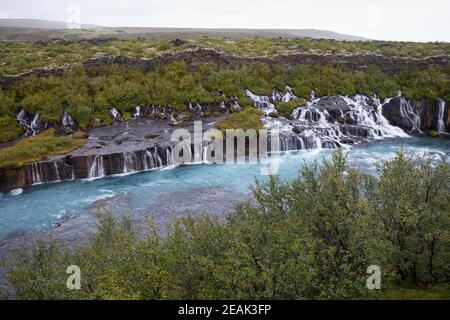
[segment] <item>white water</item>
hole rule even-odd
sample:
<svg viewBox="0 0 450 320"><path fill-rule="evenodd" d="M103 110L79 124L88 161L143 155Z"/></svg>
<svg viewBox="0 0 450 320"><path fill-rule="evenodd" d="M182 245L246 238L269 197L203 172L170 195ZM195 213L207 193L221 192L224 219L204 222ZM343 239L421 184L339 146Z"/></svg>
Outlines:
<svg viewBox="0 0 450 320"><path fill-rule="evenodd" d="M437 120L437 124L436 131L440 133L443 132L445 132L445 126L443 118L444 117L445 105L445 101L441 99L438 99L438 107Z"/></svg>
<svg viewBox="0 0 450 320"><path fill-rule="evenodd" d="M382 104L377 96L370 98L363 95L357 95L352 97L344 96L333 97L334 101L345 104L343 109L332 105L322 104L320 98L314 98L314 92L311 93L311 98L307 105L295 109L291 116L292 120L280 116L276 118L267 116L268 115L275 110L274 101L291 101L296 99L291 90L288 86L287 94L283 94L274 88L271 101L268 96L258 96L246 89L246 96L253 101L254 106L263 110L266 116L262 118L264 126L268 129L278 129L282 135L281 140L282 150L288 150L320 148L333 148L356 143L370 139L379 139L389 137L409 137L401 128L390 125L388 120L382 114L383 105L390 100L386 99ZM411 112L404 111L409 120L412 116ZM409 111L410 105L406 104L402 108ZM420 120L413 120L420 127ZM330 114L333 109L334 115ZM297 130L293 132L294 126Z"/></svg>
<svg viewBox="0 0 450 320"><path fill-rule="evenodd" d="M120 114L118 110L114 107L110 110L110 112L114 119L118 119L120 118Z"/></svg>
<svg viewBox="0 0 450 320"><path fill-rule="evenodd" d="M94 179L101 178L105 176L104 165L104 161L103 156L99 155L95 155L97 156L91 157L92 161L90 165L89 173L88 175L88 179L92 180Z"/></svg>
<svg viewBox="0 0 450 320"><path fill-rule="evenodd" d="M411 105L409 101L407 101L402 95L400 103L400 112L402 119L406 120L411 126L411 128L410 132L415 133L421 133L420 126L421 126L421 122L420 117Z"/></svg>
<svg viewBox="0 0 450 320"><path fill-rule="evenodd" d="M75 123L73 119L67 111L67 109L64 109L63 115L61 121L63 126L67 126L70 127L74 126Z"/></svg>

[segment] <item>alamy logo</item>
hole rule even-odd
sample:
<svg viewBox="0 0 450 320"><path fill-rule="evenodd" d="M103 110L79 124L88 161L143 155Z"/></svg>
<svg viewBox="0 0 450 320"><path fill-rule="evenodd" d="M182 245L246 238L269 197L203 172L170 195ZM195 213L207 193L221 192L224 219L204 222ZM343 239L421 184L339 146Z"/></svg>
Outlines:
<svg viewBox="0 0 450 320"><path fill-rule="evenodd" d="M71 275L67 278L66 285L69 290L77 290L81 289L81 271L78 265L71 265L67 267L66 273Z"/></svg>
<svg viewBox="0 0 450 320"><path fill-rule="evenodd" d="M368 289L371 290L377 289L377 290L381 289L381 270L379 266L375 265L370 265L367 269L367 274L371 274L368 278L366 284Z"/></svg>
<svg viewBox="0 0 450 320"><path fill-rule="evenodd" d="M171 135L171 141L178 143L174 146L173 161L176 165L194 162L203 162L219 164L229 164L242 163L255 164L259 162L262 165L260 171L262 175L270 175L277 174L279 167L279 158L277 154L280 150L280 139L278 130L273 130L261 129L257 131L253 129L244 130L242 129L229 129L225 130L225 134L220 130L212 128L202 132L202 121L194 121L194 129L193 133L187 129L181 128L174 130Z"/></svg>

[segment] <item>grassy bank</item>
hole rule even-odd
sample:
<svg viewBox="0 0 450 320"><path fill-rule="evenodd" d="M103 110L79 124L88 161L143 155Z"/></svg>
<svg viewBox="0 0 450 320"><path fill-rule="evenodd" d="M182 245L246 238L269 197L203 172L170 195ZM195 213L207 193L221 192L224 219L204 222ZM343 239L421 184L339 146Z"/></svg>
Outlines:
<svg viewBox="0 0 450 320"><path fill-rule="evenodd" d="M19 168L28 163L41 160L47 157L70 152L80 147L85 143L85 139L78 139L65 136L55 137L55 129L49 129L35 136L31 136L24 139L9 147L0 148L0 168L6 169Z"/></svg>

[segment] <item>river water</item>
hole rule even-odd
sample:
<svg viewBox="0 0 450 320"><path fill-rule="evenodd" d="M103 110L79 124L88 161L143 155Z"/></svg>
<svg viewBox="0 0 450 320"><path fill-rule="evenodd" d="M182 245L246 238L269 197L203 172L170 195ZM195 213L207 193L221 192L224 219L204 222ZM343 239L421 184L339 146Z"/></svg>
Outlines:
<svg viewBox="0 0 450 320"><path fill-rule="evenodd" d="M123 176L108 177L92 181L76 181L56 183L33 187L22 192L18 190L5 194L0 194L0 240L12 233L19 231L31 232L48 228L72 215L84 210L99 200L103 199L107 202L111 198L123 195L127 195L131 202L127 204L134 213L145 213L151 211L150 203L160 194L168 192L193 190L192 192L219 187L229 189L239 193L247 194L255 179L265 180L267 176L261 174L261 164L236 164L234 165L194 165L144 172ZM376 175L375 166L378 161L392 158L401 146L406 153L418 156L428 154L438 161L450 161L450 139L417 137L408 138L388 138L354 146L346 150L350 164ZM291 152L280 155L278 174L284 179L289 179L295 177L300 167L305 163L309 163L331 156L332 149L317 149L314 150ZM217 203L212 206L221 206Z"/></svg>

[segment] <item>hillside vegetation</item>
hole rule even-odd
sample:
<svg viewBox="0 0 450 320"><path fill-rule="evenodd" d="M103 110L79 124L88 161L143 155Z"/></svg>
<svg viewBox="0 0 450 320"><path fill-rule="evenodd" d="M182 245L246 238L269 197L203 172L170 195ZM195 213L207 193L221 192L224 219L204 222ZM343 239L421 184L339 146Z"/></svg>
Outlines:
<svg viewBox="0 0 450 320"><path fill-rule="evenodd" d="M450 55L450 43L425 43L403 42L373 41L338 41L322 39L295 38L291 39L274 39L262 37L234 39L222 38L204 38L183 40L176 45L170 40L165 39L135 40L137 39L123 40L113 38L95 41L84 40L68 40L71 36L75 36L81 32L72 30L61 37L67 40L35 42L0 42L0 74L14 74L42 67L54 67L69 63L79 62L99 54L128 56L138 58L149 58L161 53L181 51L194 46L199 46L211 48L241 56L270 56L303 53L326 54L343 54L347 55L360 54L378 54L391 57L405 57L419 59L441 55Z"/></svg>
<svg viewBox="0 0 450 320"><path fill-rule="evenodd" d="M395 96L400 89L407 97L419 99L434 99L438 96L450 102L450 73L448 68L430 68L420 71L402 71L395 74L385 74L376 67L369 67L366 71L354 72L342 67L300 65L288 72L280 66L271 67L261 62L252 63L236 68L227 68L212 64L202 64L190 70L184 61L176 61L167 65L161 65L154 70L147 72L137 69L118 65L84 68L80 66L69 69L61 76L52 76L41 78L31 76L7 89L0 90L0 132L9 132L2 135L0 142L10 140L19 132L15 123L15 115L23 108L32 114L39 112L42 118L59 121L65 106L82 128L99 122L107 124L111 122L109 111L113 106L122 113L131 111L137 104L152 105L172 105L179 110L186 111L186 105L190 102L204 105L218 105L225 98L217 93L223 93L227 97L238 96L242 105L252 105L244 96L244 89L248 88L256 94L269 94L274 87L282 89L288 84L295 89L295 94L301 98L307 98L313 89L317 96L340 94L349 95L360 93L369 95L377 94L382 97ZM279 105L280 110L287 114L292 109L292 105Z"/></svg>

